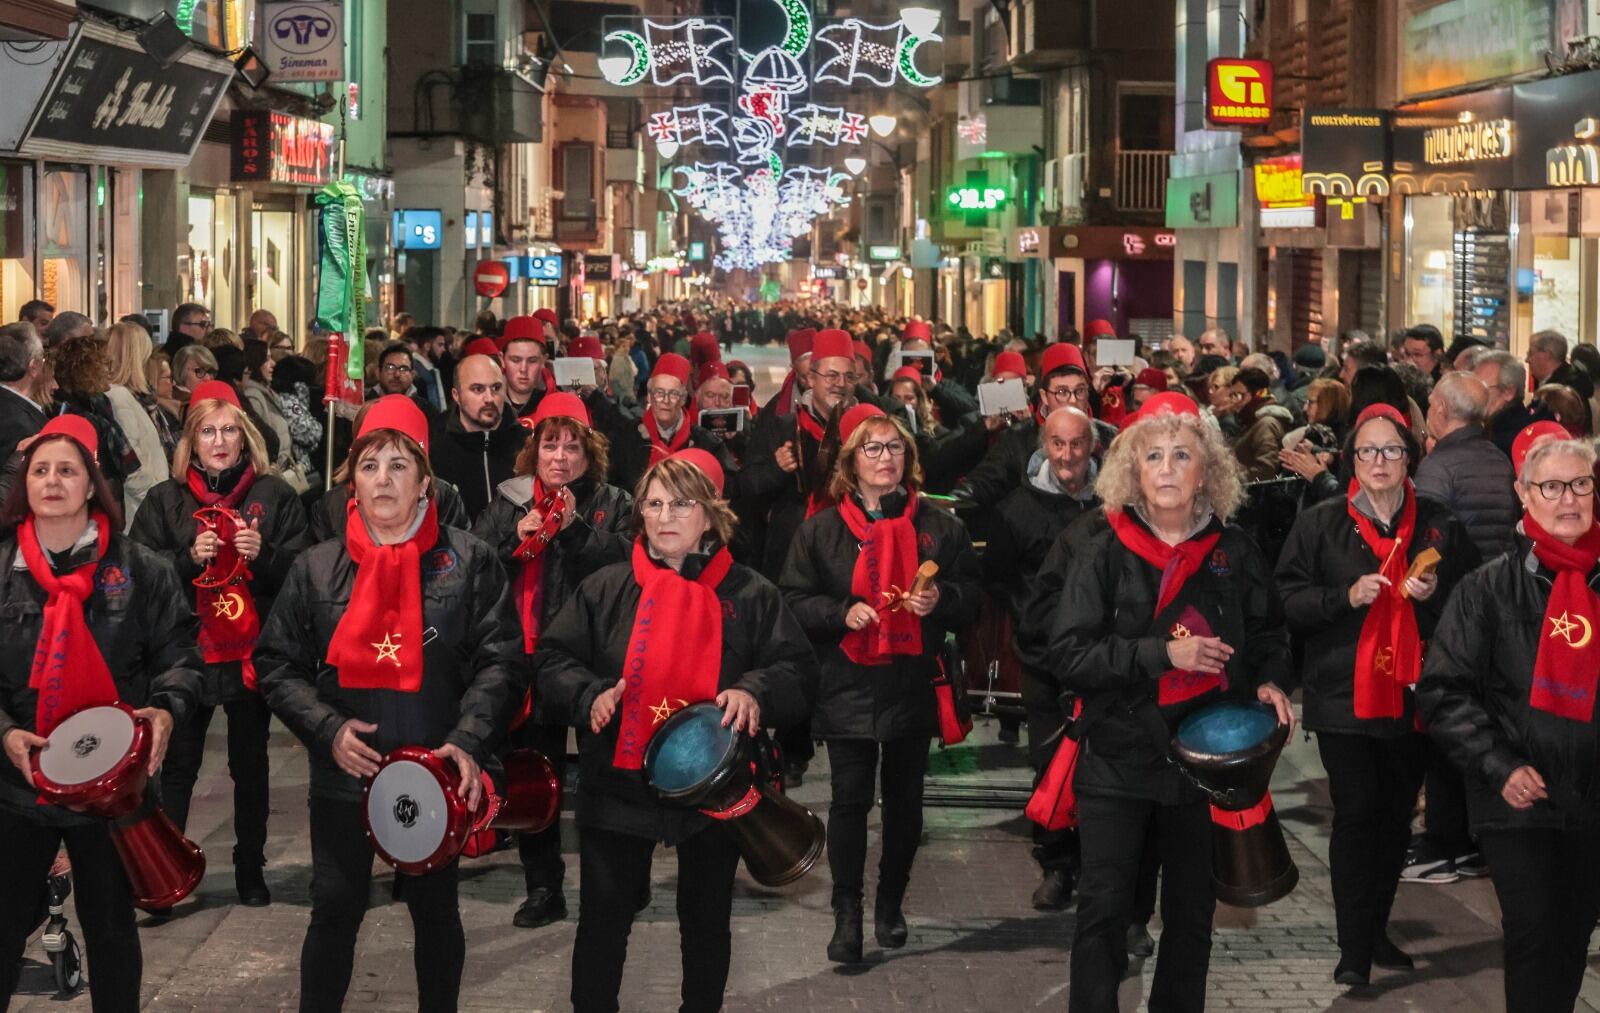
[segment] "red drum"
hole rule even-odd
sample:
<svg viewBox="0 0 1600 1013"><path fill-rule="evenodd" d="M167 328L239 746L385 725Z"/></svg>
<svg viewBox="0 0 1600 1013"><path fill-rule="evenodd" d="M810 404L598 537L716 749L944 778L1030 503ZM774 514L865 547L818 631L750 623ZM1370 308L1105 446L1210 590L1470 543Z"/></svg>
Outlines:
<svg viewBox="0 0 1600 1013"><path fill-rule="evenodd" d="M463 852L470 840L492 829L538 832L551 825L560 813L560 784L548 760L534 749L515 750L506 760L506 789L499 792L486 771L482 776L484 803L476 814L469 812L457 788L459 778L452 765L424 747L406 746L390 752L364 790L366 831L377 855L400 872L417 876L443 867ZM481 845L471 853L483 853Z"/></svg>
<svg viewBox="0 0 1600 1013"><path fill-rule="evenodd" d="M33 779L43 801L111 822L110 833L129 878L135 905L146 910L170 908L190 894L204 876L205 860L201 848L189 841L146 792L152 736L150 724L121 702L82 709L59 724L31 759Z"/></svg>
<svg viewBox="0 0 1600 1013"><path fill-rule="evenodd" d="M957 632L957 640L966 674L967 693L978 713L1023 715L1021 665L1014 651L1012 619L1008 609L984 592L978 622Z"/></svg>

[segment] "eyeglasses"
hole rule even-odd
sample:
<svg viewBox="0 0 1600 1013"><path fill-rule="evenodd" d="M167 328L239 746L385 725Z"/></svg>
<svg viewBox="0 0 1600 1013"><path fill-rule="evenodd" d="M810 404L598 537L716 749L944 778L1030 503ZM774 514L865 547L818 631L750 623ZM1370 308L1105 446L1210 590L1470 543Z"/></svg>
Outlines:
<svg viewBox="0 0 1600 1013"><path fill-rule="evenodd" d="M1591 495L1595 488L1595 482L1593 476L1580 476L1569 481L1549 480L1531 484L1535 486L1546 500L1553 501L1559 500L1565 491L1570 490L1574 496L1581 498Z"/></svg>
<svg viewBox="0 0 1600 1013"><path fill-rule="evenodd" d="M680 390L667 390L655 388L648 388L647 393L650 400L670 404L675 404L684 400L685 392Z"/></svg>
<svg viewBox="0 0 1600 1013"><path fill-rule="evenodd" d="M381 368L382 372L389 374L413 373L413 367L409 364L397 363L384 364Z"/></svg>
<svg viewBox="0 0 1600 1013"><path fill-rule="evenodd" d="M236 425L225 425L220 427L206 426L198 430L198 435L202 441L208 442L216 440L219 436L225 440L233 440L241 434L241 428Z"/></svg>
<svg viewBox="0 0 1600 1013"><path fill-rule="evenodd" d="M872 441L861 444L859 449L868 459L880 459L886 450L891 457L903 457L907 451L907 444L901 440L892 440L890 441Z"/></svg>
<svg viewBox="0 0 1600 1013"><path fill-rule="evenodd" d="M210 328L212 325L212 319L196 319L192 318L179 324L180 327L197 326L203 328Z"/></svg>
<svg viewBox="0 0 1600 1013"><path fill-rule="evenodd" d="M660 517L664 509L669 519L685 519L700 505L698 501L690 499L676 499L669 501L665 501L658 499L643 500L639 505L641 514L647 517Z"/></svg>
<svg viewBox="0 0 1600 1013"><path fill-rule="evenodd" d="M1356 458L1361 461L1369 463L1376 460L1380 454L1387 461L1397 461L1406 456L1407 450L1404 445L1392 444L1379 447L1371 446L1357 447L1354 451Z"/></svg>
<svg viewBox="0 0 1600 1013"><path fill-rule="evenodd" d="M1046 392L1049 397L1058 400L1082 400L1087 398L1089 390L1088 385L1081 385L1070 387L1049 387Z"/></svg>
<svg viewBox="0 0 1600 1013"><path fill-rule="evenodd" d="M830 385L853 384L856 379L856 374L852 372L840 372L836 371L820 372L813 371L812 375L815 379Z"/></svg>
<svg viewBox="0 0 1600 1013"><path fill-rule="evenodd" d="M287 342L279 342L270 346L271 351L272 350L292 351L293 345Z"/></svg>
<svg viewBox="0 0 1600 1013"><path fill-rule="evenodd" d="M191 370L196 377L201 379L214 377L217 371L213 368L201 366L196 366Z"/></svg>

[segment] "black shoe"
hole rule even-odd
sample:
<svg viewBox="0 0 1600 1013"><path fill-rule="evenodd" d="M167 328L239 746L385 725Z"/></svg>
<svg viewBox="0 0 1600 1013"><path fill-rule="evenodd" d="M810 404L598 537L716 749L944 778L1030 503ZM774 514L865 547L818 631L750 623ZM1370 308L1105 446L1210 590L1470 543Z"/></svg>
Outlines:
<svg viewBox="0 0 1600 1013"><path fill-rule="evenodd" d="M513 926L521 928L537 928L565 919L568 911L562 891L540 887L530 890L527 898L513 915Z"/></svg>
<svg viewBox="0 0 1600 1013"><path fill-rule="evenodd" d="M806 761L785 763L783 776L785 792L802 785L809 765Z"/></svg>
<svg viewBox="0 0 1600 1013"><path fill-rule="evenodd" d="M901 949L906 943L908 935L908 927L899 903L889 904L881 900L875 904L875 937L879 945L886 949Z"/></svg>
<svg viewBox="0 0 1600 1013"><path fill-rule="evenodd" d="M149 909L144 911L152 924L161 924L171 920L173 907L165 907Z"/></svg>
<svg viewBox="0 0 1600 1013"><path fill-rule="evenodd" d="M1463 878L1480 878L1488 875L1489 871L1480 851L1475 849L1455 858L1454 862L1457 873Z"/></svg>
<svg viewBox="0 0 1600 1013"><path fill-rule="evenodd" d="M1334 972L1334 983L1350 988L1363 988L1370 984L1369 971L1359 969L1352 964L1347 964L1345 960L1341 959Z"/></svg>
<svg viewBox="0 0 1600 1013"><path fill-rule="evenodd" d="M1400 882L1434 884L1446 884L1456 882L1460 876L1453 856L1437 854L1425 841L1418 840L1413 843L1407 854L1400 878Z"/></svg>
<svg viewBox="0 0 1600 1013"><path fill-rule="evenodd" d="M1126 949L1129 956L1147 958L1155 954L1155 941L1144 924L1135 923L1129 925L1126 934Z"/></svg>
<svg viewBox="0 0 1600 1013"><path fill-rule="evenodd" d="M1031 902L1034 909L1041 911L1061 911L1068 907L1073 891L1074 885L1070 871L1063 869L1054 869L1045 871L1040 883L1033 892Z"/></svg>
<svg viewBox="0 0 1600 1013"><path fill-rule="evenodd" d="M858 897L845 900L836 900L834 905L835 929L827 948L827 957L831 962L852 964L861 962L863 949L862 902Z"/></svg>
<svg viewBox="0 0 1600 1013"><path fill-rule="evenodd" d="M271 903L271 894L265 882L262 868L257 866L235 868L236 888L241 905L248 907L265 907Z"/></svg>
<svg viewBox="0 0 1600 1013"><path fill-rule="evenodd" d="M1414 970L1415 966L1413 959L1398 946L1386 937L1380 937L1373 947L1372 963L1381 968L1406 971Z"/></svg>

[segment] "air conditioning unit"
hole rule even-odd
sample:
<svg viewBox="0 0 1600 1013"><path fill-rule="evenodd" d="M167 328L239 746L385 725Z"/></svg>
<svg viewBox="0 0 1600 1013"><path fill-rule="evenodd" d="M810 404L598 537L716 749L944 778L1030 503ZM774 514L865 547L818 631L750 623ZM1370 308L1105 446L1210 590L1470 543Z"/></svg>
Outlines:
<svg viewBox="0 0 1600 1013"><path fill-rule="evenodd" d="M1045 162L1041 198L1041 207L1044 212L1055 212L1059 210L1058 196L1059 192L1057 175L1058 173L1059 159L1050 159Z"/></svg>
<svg viewBox="0 0 1600 1013"><path fill-rule="evenodd" d="M1083 200L1087 162L1087 154L1073 154L1060 161L1059 199L1061 208L1065 209L1081 207Z"/></svg>

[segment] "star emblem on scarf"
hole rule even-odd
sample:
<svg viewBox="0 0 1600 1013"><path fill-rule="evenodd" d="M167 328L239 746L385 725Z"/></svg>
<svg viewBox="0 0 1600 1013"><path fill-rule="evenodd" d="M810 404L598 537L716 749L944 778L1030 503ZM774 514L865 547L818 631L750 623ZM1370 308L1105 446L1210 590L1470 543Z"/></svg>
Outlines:
<svg viewBox="0 0 1600 1013"><path fill-rule="evenodd" d="M654 719L654 724L659 724L665 721L676 711L687 705L687 701L679 699L675 705L663 696L661 704L649 707Z"/></svg>
<svg viewBox="0 0 1600 1013"><path fill-rule="evenodd" d="M1582 614L1573 614L1568 611L1563 611L1562 615L1549 618L1552 626L1550 637L1563 639L1569 647L1576 649L1586 647L1592 638L1592 625Z"/></svg>
<svg viewBox="0 0 1600 1013"><path fill-rule="evenodd" d="M1183 623L1175 623L1171 629L1169 635L1175 639L1181 639L1190 637L1193 633Z"/></svg>
<svg viewBox="0 0 1600 1013"><path fill-rule="evenodd" d="M1393 674L1395 665L1395 654L1393 648L1385 646L1375 653L1373 663L1375 670L1386 675Z"/></svg>
<svg viewBox="0 0 1600 1013"><path fill-rule="evenodd" d="M392 660L397 667L402 666L397 654L402 645L397 642L402 634L396 633L386 633L384 641L372 643L377 652L375 661Z"/></svg>

